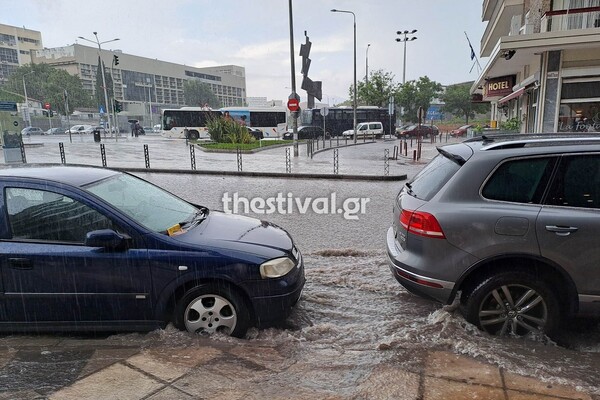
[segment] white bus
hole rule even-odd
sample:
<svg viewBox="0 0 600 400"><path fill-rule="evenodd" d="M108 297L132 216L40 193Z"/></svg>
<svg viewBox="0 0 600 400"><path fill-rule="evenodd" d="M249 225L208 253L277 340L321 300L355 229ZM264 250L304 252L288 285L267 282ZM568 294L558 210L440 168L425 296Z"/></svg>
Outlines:
<svg viewBox="0 0 600 400"><path fill-rule="evenodd" d="M161 111L162 136L170 138L176 138L185 139L185 129L188 129L188 138L193 140L202 139L210 139L206 125L207 121L211 116L215 117L222 116L221 112L214 110L209 110L199 107L183 107L179 109L165 109Z"/></svg>
<svg viewBox="0 0 600 400"><path fill-rule="evenodd" d="M223 115L228 115L233 119L239 123L246 126L261 130L264 134L264 138L281 138L287 129L287 109L284 107L253 108L245 107L226 107L219 110Z"/></svg>

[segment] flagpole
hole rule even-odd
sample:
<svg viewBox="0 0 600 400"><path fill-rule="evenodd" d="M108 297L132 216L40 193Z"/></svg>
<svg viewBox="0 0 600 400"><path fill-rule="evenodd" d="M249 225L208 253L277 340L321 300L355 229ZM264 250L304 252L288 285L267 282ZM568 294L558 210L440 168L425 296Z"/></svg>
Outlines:
<svg viewBox="0 0 600 400"><path fill-rule="evenodd" d="M475 61L478 67L478 73L481 73L482 68L480 64L477 56L474 50L466 31L464 31L464 33L468 42L469 46L471 50L471 60L475 59Z"/></svg>

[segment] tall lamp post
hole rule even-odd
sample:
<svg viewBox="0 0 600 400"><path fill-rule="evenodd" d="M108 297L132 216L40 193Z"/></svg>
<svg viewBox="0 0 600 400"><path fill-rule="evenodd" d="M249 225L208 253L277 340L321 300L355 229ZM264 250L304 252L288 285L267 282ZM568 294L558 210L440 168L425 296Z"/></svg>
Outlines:
<svg viewBox="0 0 600 400"><path fill-rule="evenodd" d="M368 66L368 55L369 47L371 46L370 42L367 46L366 51L366 60L365 79L365 88L367 95L369 90L369 85Z"/></svg>
<svg viewBox="0 0 600 400"><path fill-rule="evenodd" d="M111 120L109 112L109 107L107 89L105 76L104 65L101 58L101 45L103 44L120 40L121 39L117 38L111 40L100 42L98 38L97 32L93 32L96 40L94 41L88 39L81 36L78 38L86 41L97 44L99 49L98 54L101 62L100 63L102 77L103 83L103 88L105 100L105 105L109 128L109 132L113 133Z"/></svg>
<svg viewBox="0 0 600 400"><path fill-rule="evenodd" d="M28 97L27 92L25 80L25 76L32 74L35 71L31 71L27 73L25 73L22 77L25 102L25 112L28 125L29 126L31 126L31 119L29 111Z"/></svg>
<svg viewBox="0 0 600 400"><path fill-rule="evenodd" d="M408 35L412 35L418 31L415 29L411 31L406 30L404 31L397 31L397 35L403 35L403 37L397 38L396 39L397 42L403 42L404 44L403 61L403 84L407 83L406 82L406 42L410 41L414 41L418 38L413 36L409 38Z"/></svg>
<svg viewBox="0 0 600 400"><path fill-rule="evenodd" d="M347 13L353 15L354 23L354 74L353 95L354 93L353 100L353 113L354 135L354 143L357 143L357 134L356 130L357 122L357 117L356 113L357 107L357 80L356 75L357 77L356 54L356 18L355 13L351 11L343 10L332 9L331 12Z"/></svg>
<svg viewBox="0 0 600 400"><path fill-rule="evenodd" d="M368 85L368 77L369 79L368 70L368 52L371 45L370 42L367 46L366 51L366 67L365 80L367 87Z"/></svg>

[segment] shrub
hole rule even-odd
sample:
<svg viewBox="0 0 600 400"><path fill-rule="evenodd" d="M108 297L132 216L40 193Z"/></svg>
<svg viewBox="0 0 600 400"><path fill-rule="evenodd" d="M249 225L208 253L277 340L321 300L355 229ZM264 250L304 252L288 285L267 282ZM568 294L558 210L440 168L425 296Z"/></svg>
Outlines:
<svg viewBox="0 0 600 400"><path fill-rule="evenodd" d="M207 122L207 128L210 136L213 141L219 143L241 143L245 144L253 142L255 139L249 132L247 128L234 121L231 119L220 117L211 117Z"/></svg>
<svg viewBox="0 0 600 400"><path fill-rule="evenodd" d="M517 118L512 118L501 124L501 129L508 131L514 132L518 132L520 129L520 120Z"/></svg>

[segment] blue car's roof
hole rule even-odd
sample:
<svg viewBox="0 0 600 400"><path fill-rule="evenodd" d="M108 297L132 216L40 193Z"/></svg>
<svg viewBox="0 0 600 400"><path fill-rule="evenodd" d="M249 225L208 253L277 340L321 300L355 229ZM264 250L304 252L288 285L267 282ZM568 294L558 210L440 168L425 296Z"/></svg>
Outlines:
<svg viewBox="0 0 600 400"><path fill-rule="evenodd" d="M74 186L80 187L106 178L121 173L116 171L101 168L87 167L63 166L17 166L15 167L0 168L0 178L5 177L11 177L28 178L53 181Z"/></svg>

